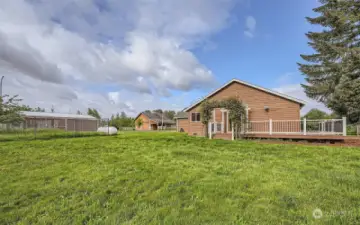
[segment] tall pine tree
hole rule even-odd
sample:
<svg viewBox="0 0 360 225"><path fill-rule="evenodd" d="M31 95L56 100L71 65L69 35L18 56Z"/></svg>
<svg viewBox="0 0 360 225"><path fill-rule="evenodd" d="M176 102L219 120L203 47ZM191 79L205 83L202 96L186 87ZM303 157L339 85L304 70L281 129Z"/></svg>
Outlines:
<svg viewBox="0 0 360 225"><path fill-rule="evenodd" d="M360 120L360 0L319 0L323 4L319 7L314 9L315 12L320 14L318 17L306 19L312 24L322 26L322 31L318 32L310 32L306 34L310 41L309 45L314 49L316 53L311 55L300 55L307 63L299 63L299 69L306 77L307 83L302 85L308 97L315 99L323 103L339 115L347 115L351 123Z"/></svg>

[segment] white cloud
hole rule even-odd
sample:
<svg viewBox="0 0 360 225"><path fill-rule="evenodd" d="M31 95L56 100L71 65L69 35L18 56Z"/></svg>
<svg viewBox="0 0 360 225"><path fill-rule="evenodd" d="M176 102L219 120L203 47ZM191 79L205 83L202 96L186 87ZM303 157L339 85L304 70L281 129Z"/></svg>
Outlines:
<svg viewBox="0 0 360 225"><path fill-rule="evenodd" d="M309 111L314 108L316 108L329 113L330 111L329 109L324 106L325 105L307 97L303 89L300 84L287 84L289 85L284 85L277 88L274 88L275 91L300 99L306 102L306 105L302 108L301 113L303 115L307 113Z"/></svg>
<svg viewBox="0 0 360 225"><path fill-rule="evenodd" d="M93 1L83 0L37 1L13 0L11 1L1 1L0 16L0 68L6 75L4 92L20 94L27 104L48 106L54 104L57 110L67 112L90 106L104 108L104 114L118 110L141 110L158 102L161 95L168 97L173 90L186 91L201 87L207 87L213 85L214 77L211 71L201 64L191 50L207 41L210 35L219 31L227 25L234 0L192 0L176 1L160 0L156 1L138 0L131 1L123 0L113 0ZM152 104L142 105L134 102L143 100L149 93L153 94ZM117 103L107 95L111 92L118 92ZM117 90L96 90L110 84ZM172 107L171 103L162 105ZM96 88L90 87L94 83Z"/></svg>
<svg viewBox="0 0 360 225"><path fill-rule="evenodd" d="M244 32L244 35L250 38L253 38L255 34L256 28L256 23L257 25L256 19L252 16L248 16L246 19L245 23L246 29Z"/></svg>

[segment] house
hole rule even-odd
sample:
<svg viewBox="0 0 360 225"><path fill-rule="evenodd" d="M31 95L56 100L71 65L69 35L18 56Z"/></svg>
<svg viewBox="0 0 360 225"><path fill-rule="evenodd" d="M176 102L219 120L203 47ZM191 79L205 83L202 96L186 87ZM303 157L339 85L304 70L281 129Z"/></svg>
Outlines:
<svg viewBox="0 0 360 225"><path fill-rule="evenodd" d="M61 129L67 131L97 131L99 124L99 120L93 116L85 115L66 114L58 113L35 112L31 112L23 111L21 114L25 120L23 124L21 124L22 128L29 128L48 129L46 128Z"/></svg>
<svg viewBox="0 0 360 225"><path fill-rule="evenodd" d="M146 111L138 114L139 115L135 117L135 129L141 131L151 130L155 130L170 129L176 125L175 121L170 119L165 115L163 113L151 112Z"/></svg>
<svg viewBox="0 0 360 225"><path fill-rule="evenodd" d="M178 133L179 132L183 132L188 133L189 129L188 113L184 112L179 112L175 115L174 119L176 120L176 125Z"/></svg>
<svg viewBox="0 0 360 225"><path fill-rule="evenodd" d="M184 109L183 112L176 115L177 132L186 132L190 135L199 136L205 136L205 129L210 129L201 122L200 107L201 103L205 100L223 100L231 97L235 97L241 100L246 107L247 121L264 121L275 120L300 121L300 110L306 104L302 100L255 85L236 79L234 79L209 94L204 98L202 100L198 101ZM213 110L212 126L211 130L219 133L231 135L232 130L231 125L229 122L228 111L225 109L218 108ZM301 130L299 125L295 125L291 128L296 132ZM260 127L256 128L254 124L252 129L256 130L265 129L265 127ZM282 128L273 128L279 130L280 133Z"/></svg>

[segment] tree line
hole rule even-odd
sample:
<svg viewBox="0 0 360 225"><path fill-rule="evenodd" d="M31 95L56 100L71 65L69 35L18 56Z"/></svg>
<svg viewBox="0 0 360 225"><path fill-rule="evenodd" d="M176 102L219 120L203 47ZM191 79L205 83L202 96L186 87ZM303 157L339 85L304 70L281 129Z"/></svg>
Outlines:
<svg viewBox="0 0 360 225"><path fill-rule="evenodd" d="M113 126L117 128L117 129L121 129L125 127L135 127L135 118L129 116L124 112L120 112L122 113L113 114L108 121L104 121L104 123L108 122L108 124L103 124L106 125ZM165 115L163 116L165 117L173 120L176 114L176 111L172 110L167 110L157 109L155 110L146 110L143 112L150 113L157 113ZM89 108L87 114L95 117L96 118L101 119L100 115L97 110L93 108Z"/></svg>

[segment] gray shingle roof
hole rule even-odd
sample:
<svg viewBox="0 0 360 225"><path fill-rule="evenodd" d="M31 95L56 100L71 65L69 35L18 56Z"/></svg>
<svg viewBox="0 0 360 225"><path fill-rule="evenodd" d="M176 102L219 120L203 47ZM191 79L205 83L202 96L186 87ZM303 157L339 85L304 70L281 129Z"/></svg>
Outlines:
<svg viewBox="0 0 360 225"><path fill-rule="evenodd" d="M188 113L181 111L182 112L178 112L174 117L176 119L187 119L188 117Z"/></svg>
<svg viewBox="0 0 360 225"><path fill-rule="evenodd" d="M164 115L160 113L152 112L148 113L150 112L142 112L142 114L143 114L149 118L151 120L156 122L160 124L161 123L163 122L165 124L175 124L175 121L170 119Z"/></svg>

